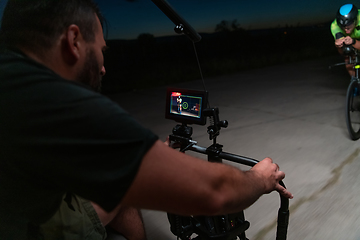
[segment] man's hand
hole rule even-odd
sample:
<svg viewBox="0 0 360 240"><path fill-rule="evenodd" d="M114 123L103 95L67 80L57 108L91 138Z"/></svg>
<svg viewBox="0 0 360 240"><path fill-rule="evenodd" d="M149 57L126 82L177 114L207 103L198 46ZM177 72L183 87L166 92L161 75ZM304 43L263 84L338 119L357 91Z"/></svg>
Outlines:
<svg viewBox="0 0 360 240"><path fill-rule="evenodd" d="M354 41L350 36L346 36L348 37L345 37L343 43L346 45L351 45L355 42Z"/></svg>
<svg viewBox="0 0 360 240"><path fill-rule="evenodd" d="M345 38L338 38L340 39L336 39L335 41L335 45L338 49L339 48L343 47Z"/></svg>
<svg viewBox="0 0 360 240"><path fill-rule="evenodd" d="M265 159L256 164L250 171L252 171L259 175L262 180L264 181L265 189L265 193L269 193L273 191L274 190L278 191L282 196L292 199L293 195L285 188L279 184L280 181L285 178L285 173L279 170L279 166L273 162L271 158L265 158Z"/></svg>

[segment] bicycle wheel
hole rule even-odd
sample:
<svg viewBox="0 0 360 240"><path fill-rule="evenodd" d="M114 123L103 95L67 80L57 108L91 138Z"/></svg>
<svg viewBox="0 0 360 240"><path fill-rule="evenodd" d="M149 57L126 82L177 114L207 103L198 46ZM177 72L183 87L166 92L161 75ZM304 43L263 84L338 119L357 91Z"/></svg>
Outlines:
<svg viewBox="0 0 360 240"><path fill-rule="evenodd" d="M346 122L348 131L352 140L358 140L360 137L360 108L359 83L356 81L352 81L349 86L347 91L346 102Z"/></svg>

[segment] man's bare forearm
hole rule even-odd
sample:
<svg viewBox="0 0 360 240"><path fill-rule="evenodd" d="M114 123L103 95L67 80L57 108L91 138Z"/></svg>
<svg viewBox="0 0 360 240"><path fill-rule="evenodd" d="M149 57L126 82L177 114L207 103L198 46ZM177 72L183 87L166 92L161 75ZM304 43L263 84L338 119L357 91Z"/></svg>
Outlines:
<svg viewBox="0 0 360 240"><path fill-rule="evenodd" d="M240 211L251 205L263 194L276 189L277 178L282 179L282 175L277 172L276 166L268 161L263 163L247 172L243 172L236 168L218 163L211 163L186 155L168 147L158 140L145 156L143 160L138 173L133 183L123 199L124 204L135 207L165 211L183 215L212 215L223 214Z"/></svg>

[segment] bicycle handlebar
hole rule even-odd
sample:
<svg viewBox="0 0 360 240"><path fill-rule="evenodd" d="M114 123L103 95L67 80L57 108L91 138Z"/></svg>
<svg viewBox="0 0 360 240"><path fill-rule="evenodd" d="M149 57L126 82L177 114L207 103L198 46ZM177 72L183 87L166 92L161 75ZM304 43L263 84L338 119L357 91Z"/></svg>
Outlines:
<svg viewBox="0 0 360 240"><path fill-rule="evenodd" d="M280 207L278 211L277 228L276 240L286 240L288 224L289 220L289 199L280 195ZM223 159L227 160L252 167L253 166L259 162L259 161L254 159L230 153L220 151L222 152L217 152L217 156ZM186 150L190 150L196 152L204 154L208 154L209 153L208 149L194 144L186 149ZM279 181L280 185L286 188L283 182Z"/></svg>
<svg viewBox="0 0 360 240"><path fill-rule="evenodd" d="M342 48L343 54L348 56L349 55L356 54L357 52L355 48L351 45L348 45L344 44Z"/></svg>
<svg viewBox="0 0 360 240"><path fill-rule="evenodd" d="M330 65L329 66L330 71L333 67L337 67L338 66L351 64L355 65L358 64L359 58L358 60L359 53L360 52L351 45L343 45L342 49L345 56L349 56L349 61L347 62L343 62Z"/></svg>

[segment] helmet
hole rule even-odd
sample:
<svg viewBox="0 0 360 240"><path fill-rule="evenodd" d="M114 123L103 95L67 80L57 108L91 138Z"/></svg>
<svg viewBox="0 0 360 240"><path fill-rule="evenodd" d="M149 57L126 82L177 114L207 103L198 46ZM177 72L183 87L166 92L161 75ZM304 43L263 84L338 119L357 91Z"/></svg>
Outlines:
<svg viewBox="0 0 360 240"><path fill-rule="evenodd" d="M346 4L342 6L341 6L338 11L336 17L337 24L341 27L344 27L356 22L358 13L358 10L356 6L352 4Z"/></svg>

